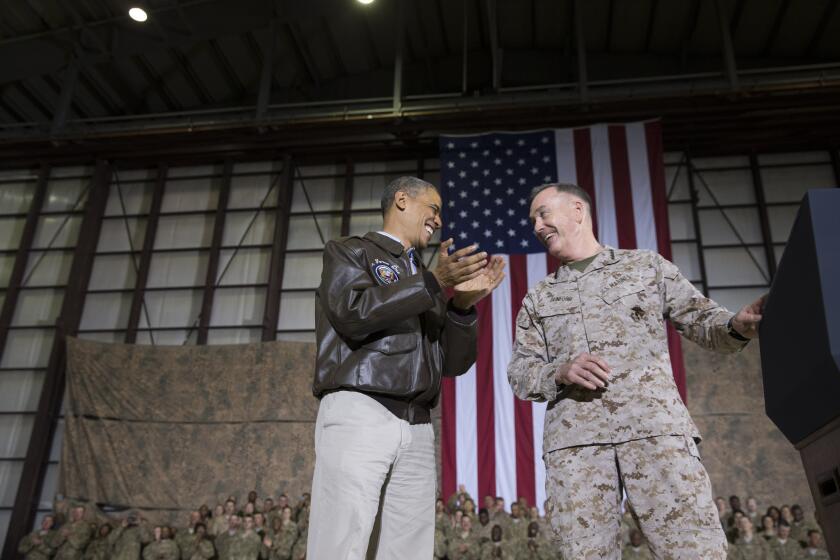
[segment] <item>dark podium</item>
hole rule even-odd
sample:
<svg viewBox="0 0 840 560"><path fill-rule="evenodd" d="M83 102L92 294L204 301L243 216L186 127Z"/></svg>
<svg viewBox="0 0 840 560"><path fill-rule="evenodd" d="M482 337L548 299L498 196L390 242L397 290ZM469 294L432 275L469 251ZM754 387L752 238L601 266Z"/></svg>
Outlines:
<svg viewBox="0 0 840 560"><path fill-rule="evenodd" d="M800 452L816 507L818 519L825 532L824 537L832 558L840 559L840 188L810 190L804 197L766 302L760 330L760 343L766 413Z"/></svg>

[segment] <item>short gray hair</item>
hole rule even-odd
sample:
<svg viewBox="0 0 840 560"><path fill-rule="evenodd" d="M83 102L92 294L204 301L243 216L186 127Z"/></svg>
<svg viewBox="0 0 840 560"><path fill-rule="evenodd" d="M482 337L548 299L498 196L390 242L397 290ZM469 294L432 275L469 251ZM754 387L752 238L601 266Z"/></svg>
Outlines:
<svg viewBox="0 0 840 560"><path fill-rule="evenodd" d="M568 183L548 183L533 187L529 196L529 207L540 193L548 189L553 188L559 193L565 193L570 194L579 198L585 202L590 215L592 211L592 204L590 195L582 188L576 184Z"/></svg>
<svg viewBox="0 0 840 560"><path fill-rule="evenodd" d="M410 197L415 197L423 191L430 188L438 190L433 184L413 176L401 176L390 182L384 189L381 199L381 210L384 217L388 210L393 204L396 192L406 192Z"/></svg>

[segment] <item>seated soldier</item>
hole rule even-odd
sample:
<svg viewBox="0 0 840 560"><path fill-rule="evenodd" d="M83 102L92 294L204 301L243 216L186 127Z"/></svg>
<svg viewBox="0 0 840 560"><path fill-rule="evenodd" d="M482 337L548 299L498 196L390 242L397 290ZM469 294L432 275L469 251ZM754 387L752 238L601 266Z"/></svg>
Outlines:
<svg viewBox="0 0 840 560"><path fill-rule="evenodd" d="M481 546L481 551L480 560L516 560L515 546L511 542L504 539L504 532L502 526L496 522L493 527L490 541Z"/></svg>
<svg viewBox="0 0 840 560"><path fill-rule="evenodd" d="M470 517L464 516L460 516L460 530L453 530L448 539L447 556L448 560L480 560L481 543L472 528L472 521Z"/></svg>
<svg viewBox="0 0 840 560"><path fill-rule="evenodd" d="M756 536L752 522L749 517L742 515L738 521L738 536L733 544L729 548L728 559L735 560L767 560L771 557L769 547L764 539Z"/></svg>
<svg viewBox="0 0 840 560"><path fill-rule="evenodd" d="M40 529L32 532L23 538L19 544L18 553L24 555L25 560L47 560L52 557L58 546L58 532L54 529L55 519L54 515L46 515L42 520Z"/></svg>
<svg viewBox="0 0 840 560"><path fill-rule="evenodd" d="M802 552L802 548L798 542L790 537L790 527L785 521L781 520L778 527L776 537L772 538L769 542L773 560L795 560L801 558Z"/></svg>
<svg viewBox="0 0 840 560"><path fill-rule="evenodd" d="M807 532L807 545L803 552L804 552L804 558L811 559L830 560L830 556L823 546L822 536L819 530L813 529Z"/></svg>
<svg viewBox="0 0 840 560"><path fill-rule="evenodd" d="M154 538L152 542L146 545L143 551L143 560L179 560L180 554L177 544L169 538L171 534L168 527L164 526L156 526L153 531Z"/></svg>
<svg viewBox="0 0 840 560"><path fill-rule="evenodd" d="M518 546L517 544L516 560L553 560L557 558L557 553L553 548L551 542L540 533L540 524L536 521L531 521L528 526L527 538L522 540Z"/></svg>
<svg viewBox="0 0 840 560"><path fill-rule="evenodd" d="M112 530L112 526L106 523L98 527L96 533L97 537L90 541L83 556L84 560L110 560L111 556L111 548L113 543L110 537Z"/></svg>

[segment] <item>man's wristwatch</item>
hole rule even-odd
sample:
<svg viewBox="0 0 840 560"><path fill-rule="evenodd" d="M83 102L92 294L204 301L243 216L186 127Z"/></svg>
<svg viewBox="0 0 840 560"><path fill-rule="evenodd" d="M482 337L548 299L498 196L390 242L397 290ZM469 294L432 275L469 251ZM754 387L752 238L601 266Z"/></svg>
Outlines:
<svg viewBox="0 0 840 560"><path fill-rule="evenodd" d="M739 333L732 325L733 315L727 323L727 330L729 335L737 340L746 342L750 340Z"/></svg>

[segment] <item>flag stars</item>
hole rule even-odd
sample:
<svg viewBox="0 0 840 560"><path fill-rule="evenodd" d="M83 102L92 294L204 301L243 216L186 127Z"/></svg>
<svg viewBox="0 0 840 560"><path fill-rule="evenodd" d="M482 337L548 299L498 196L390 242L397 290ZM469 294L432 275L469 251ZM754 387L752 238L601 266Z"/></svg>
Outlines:
<svg viewBox="0 0 840 560"><path fill-rule="evenodd" d="M455 146L453 142L450 141L447 145L447 148L450 149L454 149Z"/></svg>
<svg viewBox="0 0 840 560"><path fill-rule="evenodd" d="M460 199L461 198L467 198L468 195L466 191L464 190L463 190L459 192Z"/></svg>
<svg viewBox="0 0 840 560"><path fill-rule="evenodd" d="M471 203L472 206L476 208L478 207L480 203L479 202L478 200L473 200Z"/></svg>
<svg viewBox="0 0 840 560"><path fill-rule="evenodd" d="M546 175L543 177L543 181L546 183L551 182L552 178L550 175Z"/></svg>
<svg viewBox="0 0 840 560"><path fill-rule="evenodd" d="M496 165L500 165L502 162L500 158L495 158L493 162Z"/></svg>
<svg viewBox="0 0 840 560"><path fill-rule="evenodd" d="M513 150L511 149L508 149L504 151L507 156L511 156L513 154Z"/></svg>
<svg viewBox="0 0 840 560"><path fill-rule="evenodd" d="M521 240L520 244L523 248L528 247L529 244L528 240L524 239Z"/></svg>
<svg viewBox="0 0 840 560"><path fill-rule="evenodd" d="M506 174L509 175L513 175L513 169L508 168L507 170L506 168Z"/></svg>
<svg viewBox="0 0 840 560"><path fill-rule="evenodd" d="M459 237L462 239L466 239L467 237L467 236L466 232L463 232L463 231L459 233Z"/></svg>
<svg viewBox="0 0 840 560"><path fill-rule="evenodd" d="M475 168L478 167L478 162L476 161L472 161L471 163L471 167Z"/></svg>
<svg viewBox="0 0 840 560"><path fill-rule="evenodd" d="M489 196L491 192L489 188L485 188L482 190L482 194L485 196Z"/></svg>
<svg viewBox="0 0 840 560"><path fill-rule="evenodd" d="M477 187L479 183L478 180L474 180L471 182L471 186L473 187Z"/></svg>
<svg viewBox="0 0 840 560"><path fill-rule="evenodd" d="M485 209L483 212L484 216L489 217L492 213L490 209Z"/></svg>
<svg viewBox="0 0 840 560"><path fill-rule="evenodd" d="M501 142L498 138L494 140L494 145L498 146L501 145Z"/></svg>
<svg viewBox="0 0 840 560"><path fill-rule="evenodd" d="M453 161L450 161L446 163L449 169L454 168L455 164Z"/></svg>
<svg viewBox="0 0 840 560"><path fill-rule="evenodd" d="M488 238L492 236L492 234L491 230L487 229L485 229L483 233L485 237L489 237Z"/></svg>
<svg viewBox="0 0 840 560"><path fill-rule="evenodd" d="M504 203L503 202L501 198L496 198L494 202L495 202L495 204L500 206Z"/></svg>
<svg viewBox="0 0 840 560"><path fill-rule="evenodd" d="M511 195L514 193L514 189L510 187L509 186L507 190L506 188L506 194L510 196Z"/></svg>
<svg viewBox="0 0 840 560"><path fill-rule="evenodd" d="M538 151L536 148L531 148L529 152L533 155L536 155Z"/></svg>
<svg viewBox="0 0 840 560"><path fill-rule="evenodd" d="M532 174L537 174L539 172L538 168L534 167L532 167L530 171L531 171Z"/></svg>
<svg viewBox="0 0 840 560"><path fill-rule="evenodd" d="M464 210L463 210L459 212L459 216L462 218L466 218L468 215L468 213Z"/></svg>
<svg viewBox="0 0 840 560"><path fill-rule="evenodd" d="M477 229L479 226L479 222L478 222L474 220L471 224L472 228Z"/></svg>
<svg viewBox="0 0 840 560"><path fill-rule="evenodd" d="M490 170L488 169L484 169L482 172L484 176L488 176L490 174Z"/></svg>
<svg viewBox="0 0 840 560"><path fill-rule="evenodd" d="M478 147L478 143L476 142L471 142L470 146L474 149Z"/></svg>
<svg viewBox="0 0 840 560"><path fill-rule="evenodd" d="M504 243L502 240L498 240L496 241L496 245L499 249L500 248L504 247Z"/></svg>
<svg viewBox="0 0 840 560"><path fill-rule="evenodd" d="M462 170L462 171L459 172L459 177L461 178L465 178L466 176L466 172Z"/></svg>
<svg viewBox="0 0 840 560"><path fill-rule="evenodd" d="M521 226L527 226L528 224L528 220L524 218L522 218L519 223L520 223Z"/></svg>
<svg viewBox="0 0 840 560"><path fill-rule="evenodd" d="M521 185L525 185L527 181L526 180L525 178L520 178L519 177L518 182Z"/></svg>
<svg viewBox="0 0 840 560"><path fill-rule="evenodd" d="M525 141L523 139L519 139L517 142L518 147L519 146L523 146L525 145Z"/></svg>
<svg viewBox="0 0 840 560"><path fill-rule="evenodd" d="M518 202L519 202L520 205L524 206L526 203L527 202L525 198L520 198Z"/></svg>
<svg viewBox="0 0 840 560"><path fill-rule="evenodd" d="M521 158L520 157L517 161L517 165L519 165L521 166L525 164L525 160Z"/></svg>
<svg viewBox="0 0 840 560"><path fill-rule="evenodd" d="M548 163L550 161L550 157L548 156L544 156L542 159L542 160L544 163Z"/></svg>
<svg viewBox="0 0 840 560"><path fill-rule="evenodd" d="M502 180L500 178L497 178L493 180L496 185L500 185L502 184Z"/></svg>
<svg viewBox="0 0 840 560"><path fill-rule="evenodd" d="M495 224L500 227L504 224L503 220L501 218L497 218L495 221Z"/></svg>
<svg viewBox="0 0 840 560"><path fill-rule="evenodd" d="M447 183L447 186L450 188L454 188L455 186L455 182L451 180L450 179Z"/></svg>
<svg viewBox="0 0 840 560"><path fill-rule="evenodd" d="M544 144L549 142L549 138L546 136L541 138L541 142Z"/></svg>
<svg viewBox="0 0 840 560"><path fill-rule="evenodd" d="M509 216L513 216L515 213L515 211L511 208L507 210L507 213Z"/></svg>
<svg viewBox="0 0 840 560"><path fill-rule="evenodd" d="M514 237L516 234L515 230L511 229L510 228L507 232L510 237Z"/></svg>
<svg viewBox="0 0 840 560"><path fill-rule="evenodd" d="M464 159L466 157L466 153L464 152L459 152L458 156L460 157L458 158Z"/></svg>

